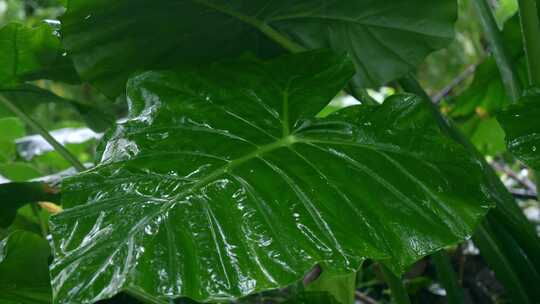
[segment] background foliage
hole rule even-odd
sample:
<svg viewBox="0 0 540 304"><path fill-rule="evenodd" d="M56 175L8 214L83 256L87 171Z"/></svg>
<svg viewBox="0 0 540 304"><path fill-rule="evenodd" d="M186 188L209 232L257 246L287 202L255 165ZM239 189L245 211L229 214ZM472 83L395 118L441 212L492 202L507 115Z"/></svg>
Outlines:
<svg viewBox="0 0 540 304"><path fill-rule="evenodd" d="M495 116L510 103L471 0L458 1L458 17L456 27L456 38L447 48L433 53L424 60L414 59L415 66L422 62L417 71L420 82L442 111L450 116L484 156L513 195L529 221L540 231L540 210L537 198L537 181L531 168L538 169L537 159L528 155L538 143L526 141L513 145L507 152L504 130ZM10 196L13 191L4 184L0 184L0 196L11 203L0 215L0 298L7 303L50 303L51 299L47 268L49 252L42 235L48 231L49 215L58 211L55 206L25 204L31 201L46 201L60 204L57 189L60 178L75 173L72 165L8 109L0 105L0 182L16 182L17 192L32 194L28 197L22 195ZM16 102L28 114L48 130L83 164L92 167L100 151L98 145L103 133L115 120L124 119L128 114L126 98L117 83L127 78L128 71L117 75L121 80L111 81L106 70L89 68L81 75L98 87L105 88L102 94L88 83L78 84L70 73L63 73L69 83L63 81L24 79L29 81L15 88L4 81L0 87L1 94ZM537 261L521 258L519 252L509 250L518 246L520 236L506 232L489 218L485 233L465 242L449 247L450 265L463 289L466 303L502 303L522 297L535 299L533 274L523 274ZM407 269L404 279L406 292L414 303L444 303L449 292L434 257L425 257ZM64 1L0 0L0 27L14 21L29 27L39 27L45 19L55 28L56 20L65 12ZM235 301L241 303L320 303L345 302L332 283L317 283L321 286L315 294L299 282L281 289L256 294ZM520 72L521 82L526 83L526 69L519 34L519 20L515 15L517 8L516 0L491 1L499 28L503 29L507 45ZM380 264L368 260L352 280L356 292L354 300L360 303L390 303L390 293ZM369 83L369 95L379 102L397 93L401 87L387 75L375 75ZM319 114L320 118L358 101L343 91ZM66 46L80 51L79 57L91 49L86 45L70 44L70 35L90 34L83 28L70 27L70 17L66 16ZM538 111L516 107L504 112L506 116L523 115L527 121L537 122ZM138 303L145 296L134 292L128 295L123 293L102 303ZM478 247L485 248L486 244L502 250L491 255L480 255ZM88 22L102 22L110 19L93 15ZM284 52L274 45L264 50L278 53ZM501 260L512 269L496 269ZM118 68L138 69L118 61ZM149 21L160 23L165 19L148 16ZM192 303L190 299L178 299L178 303ZM33 272L31 277L14 275ZM526 163L519 161L509 152L513 152ZM489 239L488 235L498 235L499 239ZM279 25L286 31L289 23ZM364 84L357 76L356 85ZM391 68L399 70L401 65L397 64ZM425 55L439 46L424 51ZM205 47L194 44L195 50ZM512 282L522 286L514 289ZM244 50L240 43L233 46ZM316 47L323 42L311 42ZM168 49L175 45L162 44ZM326 288L333 293L320 292ZM23 260L33 262L16 264ZM510 137L520 138L517 133Z"/></svg>

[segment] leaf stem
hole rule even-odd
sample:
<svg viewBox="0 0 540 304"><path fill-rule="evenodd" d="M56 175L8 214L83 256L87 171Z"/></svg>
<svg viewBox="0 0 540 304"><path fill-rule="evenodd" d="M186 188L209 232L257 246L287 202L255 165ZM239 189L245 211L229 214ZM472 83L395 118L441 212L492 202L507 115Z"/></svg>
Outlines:
<svg viewBox="0 0 540 304"><path fill-rule="evenodd" d="M263 21L256 18L239 13L225 6L216 4L210 1L206 0L195 0L193 1L199 4L213 9L222 13L233 17L241 21L254 27L288 51L295 53L306 51L307 49L293 41L286 36L281 33L273 28Z"/></svg>
<svg viewBox="0 0 540 304"><path fill-rule="evenodd" d="M491 9L486 0L474 0L473 3L478 15L488 41L490 45L496 62L498 67L508 96L515 102L521 97L522 89L516 70L508 51L505 46L502 34L497 25Z"/></svg>
<svg viewBox="0 0 540 304"><path fill-rule="evenodd" d="M540 24L537 4L535 0L518 0L519 6L519 12L521 24L525 52L527 60L529 80L529 84L532 86L536 86L540 85Z"/></svg>
<svg viewBox="0 0 540 304"><path fill-rule="evenodd" d="M409 304L411 303L402 280L395 275L391 270L381 263L380 268L383 276L391 291L393 301L397 304Z"/></svg>
<svg viewBox="0 0 540 304"><path fill-rule="evenodd" d="M378 105L379 103L370 96L366 89L357 88L353 86L351 82L350 81L346 88L346 91L352 96L356 99L362 104L373 105Z"/></svg>
<svg viewBox="0 0 540 304"><path fill-rule="evenodd" d="M464 303L463 292L461 288L451 264L450 259L447 254L445 250L441 250L431 256L431 259L434 264L436 268L438 278L442 285L446 289L447 300L449 304L460 304Z"/></svg>
<svg viewBox="0 0 540 304"><path fill-rule="evenodd" d="M40 226L40 228L42 235L47 240L48 230L40 215L39 209L36 203L31 203L30 206L31 204L32 211L35 216L37 219Z"/></svg>
<svg viewBox="0 0 540 304"><path fill-rule="evenodd" d="M17 106L5 97L0 94L0 103L1 103L18 116L22 120L42 136L58 153L70 163L79 171L83 171L86 169L73 154L71 154L68 150L52 137L48 131L42 126L25 113Z"/></svg>
<svg viewBox="0 0 540 304"><path fill-rule="evenodd" d="M509 295L513 302L526 304L530 302L529 298L517 273L512 261L508 259L508 255L502 251L503 249L499 243L493 236L497 237L497 233L492 231L490 227L489 219L482 223L477 229L473 238L475 243L479 248L481 250L482 256L494 271L497 277L509 291Z"/></svg>

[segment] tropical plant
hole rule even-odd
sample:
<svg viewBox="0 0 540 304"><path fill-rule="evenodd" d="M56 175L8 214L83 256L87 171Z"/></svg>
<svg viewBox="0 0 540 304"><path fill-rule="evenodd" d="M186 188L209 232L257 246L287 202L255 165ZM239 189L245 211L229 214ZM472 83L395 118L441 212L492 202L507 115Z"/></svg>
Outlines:
<svg viewBox="0 0 540 304"><path fill-rule="evenodd" d="M441 283L447 303L486 302L466 291L462 273L453 260L473 243L480 251L479 264L494 271L493 281L503 286L504 292L489 291L487 296L517 303L540 303L540 244L536 226L523 214L524 203L537 202L536 185L511 169L540 170L540 11L536 0L519 0L519 13L513 17L512 1L500 1L495 8L486 0L448 0L370 1L118 0L70 0L41 3L1 1L6 7L0 39L0 303L170 303L215 302L256 303L368 303L389 301L385 293L371 287L386 283L394 303L430 302L421 291ZM436 85L452 76L448 73L436 81L424 75L438 74L452 55L479 61L440 93L429 95L420 82ZM487 55L465 54L453 43L456 25L480 49L479 36L486 37ZM530 191L517 193L508 182L508 174ZM458 12L478 15L479 24L458 19ZM376 92L383 86L391 87L383 99ZM343 100L354 100L355 105L343 106ZM27 130L40 136L26 136Z"/></svg>

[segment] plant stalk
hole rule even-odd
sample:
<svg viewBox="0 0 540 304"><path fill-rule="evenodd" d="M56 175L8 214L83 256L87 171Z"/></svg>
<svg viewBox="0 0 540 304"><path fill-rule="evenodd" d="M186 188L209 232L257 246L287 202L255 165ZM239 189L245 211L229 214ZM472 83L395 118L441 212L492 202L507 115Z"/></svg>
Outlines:
<svg viewBox="0 0 540 304"><path fill-rule="evenodd" d="M61 144L55 139L50 134L46 129L21 110L21 109L5 97L0 94L0 102L4 105L15 114L28 125L42 136L55 150L73 166L79 171L83 171L86 170L82 163Z"/></svg>
<svg viewBox="0 0 540 304"><path fill-rule="evenodd" d="M195 0L195 2L199 4L213 9L224 14L234 17L241 21L254 27L285 49L293 53L297 53L299 52L306 51L306 48L298 44L287 37L270 26L266 23L256 18L239 13L225 6L213 3L213 1L203 0Z"/></svg>
<svg viewBox="0 0 540 304"><path fill-rule="evenodd" d="M435 266L439 280L446 291L447 297L447 302L450 304L463 304L464 302L463 291L458 281L448 255L445 250L441 250L430 257Z"/></svg>
<svg viewBox="0 0 540 304"><path fill-rule="evenodd" d="M135 288L129 287L124 290L124 292L125 292L132 297L143 303L150 304L173 304L172 300L169 301L155 297L150 295L145 292Z"/></svg>
<svg viewBox="0 0 540 304"><path fill-rule="evenodd" d="M47 239L48 231L48 230L40 215L39 209L37 204L36 203L32 203L31 205L32 211L36 218L37 218L38 224L39 222L41 232L44 239Z"/></svg>
<svg viewBox="0 0 540 304"><path fill-rule="evenodd" d="M538 14L538 8L535 0L519 0L519 11L525 52L527 61L529 81L529 85L534 86L540 86L540 22Z"/></svg>
<svg viewBox="0 0 540 304"><path fill-rule="evenodd" d="M504 45L504 41L487 0L473 0L473 3L476 10L485 33L486 37L489 42L492 51L498 67L508 96L510 97L512 101L516 101L521 97L522 89L516 70L508 51Z"/></svg>
<svg viewBox="0 0 540 304"><path fill-rule="evenodd" d="M381 262L380 267L383 276L391 291L392 299L395 304L411 304L409 297L407 293L404 285L401 279L394 275L394 273L384 265Z"/></svg>

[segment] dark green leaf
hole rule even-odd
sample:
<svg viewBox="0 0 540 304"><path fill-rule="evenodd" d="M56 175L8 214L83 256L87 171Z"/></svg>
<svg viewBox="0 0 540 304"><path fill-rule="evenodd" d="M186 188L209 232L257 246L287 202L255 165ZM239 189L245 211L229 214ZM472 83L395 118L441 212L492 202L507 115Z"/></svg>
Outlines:
<svg viewBox="0 0 540 304"><path fill-rule="evenodd" d="M500 113L497 117L503 128L506 134L506 139L508 146L508 150L533 169L540 170L540 89L532 89L526 93L524 97L516 104L512 105Z"/></svg>
<svg viewBox="0 0 540 304"><path fill-rule="evenodd" d="M350 61L322 51L280 58L272 62L240 61L183 69L177 72L148 72L131 79L127 91L131 103L129 119L107 134L99 166L64 181L62 198L65 211L50 219L56 259L51 267L56 303L89 302L109 297L124 289L138 290L159 298L186 296L201 301L227 299L287 285L298 280L317 263L324 263L332 275L355 272L365 258L384 259L397 273L421 257L467 238L491 205L480 187L482 173L477 161L462 148L441 134L427 104L410 95L396 95L380 106L360 106L343 109L325 118L313 118L346 83L354 72Z"/></svg>
<svg viewBox="0 0 540 304"><path fill-rule="evenodd" d="M32 28L16 23L10 23L0 29L0 88L10 88L18 85L28 80L43 79L49 79L60 80L70 82L77 82L77 77L70 59L64 55L59 38L55 34L50 26L46 24L42 24L38 27Z"/></svg>
<svg viewBox="0 0 540 304"><path fill-rule="evenodd" d="M43 201L59 201L58 193L45 183L39 182L15 182L13 183L8 183L0 184L0 197L2 198L0 202L0 227L4 228L9 226L15 217L18 209L29 203Z"/></svg>
<svg viewBox="0 0 540 304"><path fill-rule="evenodd" d="M105 0L70 0L66 14L62 18L64 43L71 55L82 78L94 84L109 96L114 97L124 92L124 86L129 75L136 71L175 66L180 62L204 61L230 57L248 51L263 57L273 56L286 51L276 41L290 40L299 46L288 47L297 50L303 48L311 49L328 48L350 52L357 68L354 84L361 87L375 87L402 76L416 67L431 52L447 45L453 38L453 27L457 13L456 0L416 0L354 1L290 0L270 1L236 0L232 1L216 0L194 0L186 1L158 0L154 1L136 0L115 1L114 5Z"/></svg>
<svg viewBox="0 0 540 304"><path fill-rule="evenodd" d="M0 241L0 303L13 304L46 304L51 303L51 291L48 267L48 260L50 253L49 247L47 241L32 233L21 231L17 231L10 234L7 238Z"/></svg>

